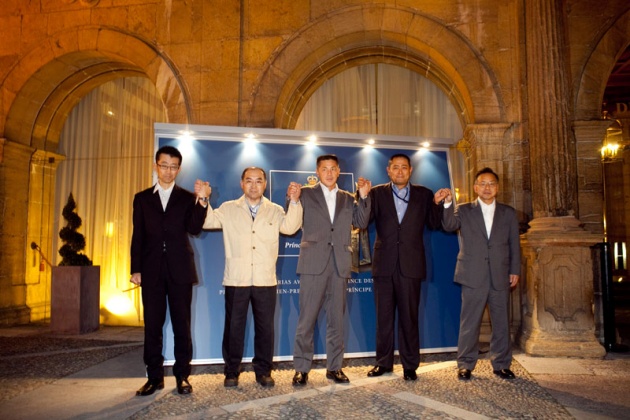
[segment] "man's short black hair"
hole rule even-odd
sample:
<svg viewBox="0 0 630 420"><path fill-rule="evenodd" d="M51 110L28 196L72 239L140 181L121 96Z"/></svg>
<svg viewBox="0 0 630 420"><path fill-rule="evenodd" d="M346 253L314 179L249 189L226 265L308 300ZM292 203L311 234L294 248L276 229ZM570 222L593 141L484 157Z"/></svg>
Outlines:
<svg viewBox="0 0 630 420"><path fill-rule="evenodd" d="M266 182L267 178L266 173L262 168L254 166L252 166L244 169L242 173L241 180L244 180L246 172L250 170L257 170L261 171L263 175L263 178Z"/></svg>
<svg viewBox="0 0 630 420"><path fill-rule="evenodd" d="M477 172L475 176L475 183L479 176L480 176L484 174L492 174L495 178L498 183L499 181L499 177L491 168L487 167L485 167Z"/></svg>
<svg viewBox="0 0 630 420"><path fill-rule="evenodd" d="M390 157L388 164L390 166L394 159L398 158L402 158L406 159L409 166L411 167L411 164L410 159L408 155L401 153L397 153L399 154L394 154L394 155Z"/></svg>
<svg viewBox="0 0 630 420"><path fill-rule="evenodd" d="M331 160L335 161L339 166L339 161L336 155L332 154L326 154L328 155L324 155L318 156L317 161L317 165L319 168L320 162L327 160Z"/></svg>
<svg viewBox="0 0 630 420"><path fill-rule="evenodd" d="M178 158L179 160L179 165L183 164L182 163L182 156L178 149L172 146L163 146L156 151L155 159L156 163L157 163L161 154L165 154L170 156L174 158Z"/></svg>

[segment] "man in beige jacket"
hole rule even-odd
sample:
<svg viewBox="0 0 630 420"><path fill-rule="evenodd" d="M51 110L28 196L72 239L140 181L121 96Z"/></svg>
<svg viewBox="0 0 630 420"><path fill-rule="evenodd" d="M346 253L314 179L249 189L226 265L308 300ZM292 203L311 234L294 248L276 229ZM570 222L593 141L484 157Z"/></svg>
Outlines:
<svg viewBox="0 0 630 420"><path fill-rule="evenodd" d="M257 382L264 387L274 387L274 381L271 375L274 339L274 318L277 292L276 267L279 245L279 234L293 235L302 225L303 210L300 201L300 185L292 182L288 187L287 196L290 200L287 211L263 196L267 183L265 170L257 167L248 167L243 171L240 184L244 195L235 200L225 202L216 210L209 208L203 229L222 229L226 257L223 284L225 288L225 322L222 349L224 361L225 387L237 387L243 353L246 321L249 306L251 302L255 331L253 364ZM208 183L197 181L195 189L210 195L211 189Z"/></svg>

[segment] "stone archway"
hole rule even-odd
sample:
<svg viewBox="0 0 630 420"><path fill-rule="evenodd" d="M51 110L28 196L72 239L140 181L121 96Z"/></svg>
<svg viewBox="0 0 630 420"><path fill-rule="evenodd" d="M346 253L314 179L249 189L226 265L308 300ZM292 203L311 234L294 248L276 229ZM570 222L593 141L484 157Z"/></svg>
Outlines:
<svg viewBox="0 0 630 420"><path fill-rule="evenodd" d="M597 43L577 78L575 86L575 121L597 120L601 118L601 112L602 100L608 79L613 67L619 56L630 44L630 10L615 21Z"/></svg>
<svg viewBox="0 0 630 420"><path fill-rule="evenodd" d="M26 301L34 294L30 286L38 288L37 294L45 294L51 273L30 267L31 255L30 242L36 240L46 255L52 255L52 226L55 196L41 191L54 191L56 168L60 158L57 154L60 133L70 111L81 98L96 86L116 78L130 76L148 77L154 84L165 106L168 121L186 123L191 120L191 100L179 72L171 61L147 41L110 28L83 27L58 34L48 39L26 54L0 81L0 114L7 116L0 120L0 137L2 141L0 176L0 195L3 199L5 215L12 221L4 225L0 248L6 251L0 259L0 272L11 274L0 277L0 295L6 297L0 305L0 323L14 324L28 322L32 312Z"/></svg>
<svg viewBox="0 0 630 420"><path fill-rule="evenodd" d="M602 120L602 101L609 76L619 56L630 44L630 10L613 22L593 48L591 53L581 69L581 73L576 75L575 90L575 119L572 127L576 137L577 151L578 194L579 218L587 230L598 234L603 233L603 176L600 149L607 129L611 122Z"/></svg>
<svg viewBox="0 0 630 420"><path fill-rule="evenodd" d="M8 140L36 148L54 152L57 146L59 134L69 112L84 95L96 86L118 77L143 75L153 81L165 105L169 121L185 123L191 120L191 101L179 73L172 62L146 41L115 30L102 28L82 28L61 34L27 54L9 73L0 86L5 93L5 97L14 97L13 101L3 103L7 117L4 127L0 126L0 130Z"/></svg>
<svg viewBox="0 0 630 420"><path fill-rule="evenodd" d="M460 111L465 125L474 122L494 123L506 120L504 102L493 72L479 51L474 50L464 36L429 17L420 14L413 10L374 5L369 7L347 7L334 14L323 16L283 43L271 56L261 72L251 92L249 108L243 125L254 126L271 126L288 128L292 126L308 95L328 79L352 64L361 64L367 60L386 62L398 61L419 69L442 88L453 99L453 103Z"/></svg>

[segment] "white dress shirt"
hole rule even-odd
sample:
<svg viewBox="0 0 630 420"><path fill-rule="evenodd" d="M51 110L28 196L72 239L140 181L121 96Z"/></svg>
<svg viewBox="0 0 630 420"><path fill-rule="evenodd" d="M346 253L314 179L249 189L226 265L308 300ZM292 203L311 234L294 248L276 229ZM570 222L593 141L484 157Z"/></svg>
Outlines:
<svg viewBox="0 0 630 420"><path fill-rule="evenodd" d="M328 209L331 222L334 222L334 217L336 205L336 200L338 189L337 183L332 191L325 186L322 183L321 186Z"/></svg>
<svg viewBox="0 0 630 420"><path fill-rule="evenodd" d="M492 227L494 215L496 207L496 199L490 204L485 204L482 200L478 198L478 201L481 207L487 232L487 236L489 240Z"/></svg>

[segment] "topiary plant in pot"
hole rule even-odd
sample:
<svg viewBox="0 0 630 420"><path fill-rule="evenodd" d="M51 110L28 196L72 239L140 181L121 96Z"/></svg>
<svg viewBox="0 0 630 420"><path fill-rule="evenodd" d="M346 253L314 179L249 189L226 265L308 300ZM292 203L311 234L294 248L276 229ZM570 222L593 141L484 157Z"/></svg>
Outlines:
<svg viewBox="0 0 630 420"><path fill-rule="evenodd" d="M80 334L98 330L100 322L100 266L94 266L91 260L81 252L86 246L85 238L78 230L82 224L82 220L76 212L76 203L71 192L62 211L66 224L59 232L59 237L64 243L59 252L63 259L58 266L52 268L51 305L51 330L58 333L71 334Z"/></svg>
<svg viewBox="0 0 630 420"><path fill-rule="evenodd" d="M78 230L82 224L82 220L76 212L76 203L71 192L70 192L67 202L62 211L62 215L66 221L66 226L61 229L59 233L59 237L65 244L60 248L59 253L62 257L62 261L58 264L61 266L89 266L93 265L92 261L85 255L79 252L85 248L86 243L85 238Z"/></svg>

